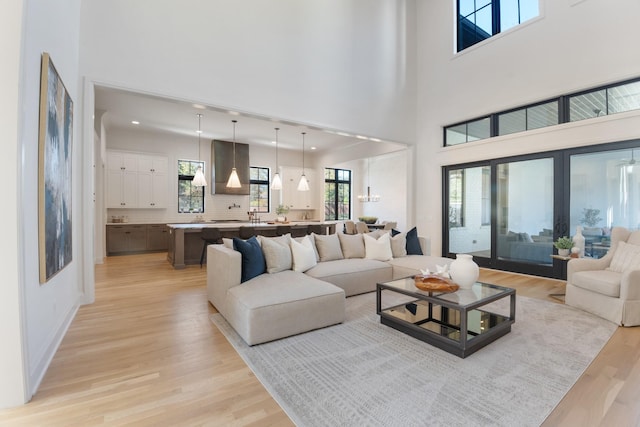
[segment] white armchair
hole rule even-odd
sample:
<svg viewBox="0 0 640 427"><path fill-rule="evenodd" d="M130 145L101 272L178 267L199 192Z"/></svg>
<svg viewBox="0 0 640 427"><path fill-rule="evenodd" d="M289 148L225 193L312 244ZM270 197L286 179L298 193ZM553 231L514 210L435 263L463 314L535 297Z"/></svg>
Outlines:
<svg viewBox="0 0 640 427"><path fill-rule="evenodd" d="M599 259L580 258L569 260L567 268L567 279L565 303L592 313L623 326L633 326L640 325L640 231L631 232L625 228L617 227L612 229L611 238L611 247L606 256Z"/></svg>

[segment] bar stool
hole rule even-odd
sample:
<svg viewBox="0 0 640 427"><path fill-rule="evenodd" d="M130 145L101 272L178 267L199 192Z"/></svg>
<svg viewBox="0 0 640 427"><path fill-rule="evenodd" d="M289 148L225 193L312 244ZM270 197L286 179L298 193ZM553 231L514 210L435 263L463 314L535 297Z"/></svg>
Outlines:
<svg viewBox="0 0 640 427"><path fill-rule="evenodd" d="M204 242L203 243L203 247L201 255L200 264L201 269L203 264L208 244L214 244L221 243L221 234L219 229L215 228L210 228L206 227L201 230L201 238Z"/></svg>
<svg viewBox="0 0 640 427"><path fill-rule="evenodd" d="M308 230L307 233L310 234L314 233L320 235L325 234L323 231L323 226L319 224L311 224L308 226Z"/></svg>
<svg viewBox="0 0 640 427"><path fill-rule="evenodd" d="M288 225L278 225L276 228L276 235L279 236L292 233L292 227Z"/></svg>
<svg viewBox="0 0 640 427"><path fill-rule="evenodd" d="M303 237L307 235L308 230L308 226L306 225L297 225L291 227L291 237Z"/></svg>
<svg viewBox="0 0 640 427"><path fill-rule="evenodd" d="M252 226L242 226L240 227L239 228L239 237L242 239L248 239L251 237L256 235L256 228Z"/></svg>

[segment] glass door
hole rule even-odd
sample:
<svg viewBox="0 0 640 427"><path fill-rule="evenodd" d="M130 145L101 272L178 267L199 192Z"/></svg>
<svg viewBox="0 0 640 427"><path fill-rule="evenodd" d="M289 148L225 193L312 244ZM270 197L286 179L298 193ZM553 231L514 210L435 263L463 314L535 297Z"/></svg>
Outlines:
<svg viewBox="0 0 640 427"><path fill-rule="evenodd" d="M496 238L495 242L496 254L496 267L504 269L539 274L545 269L549 274L553 264L553 250L555 214L555 196L558 181L555 177L554 170L555 161L554 157L541 158L500 163L496 164Z"/></svg>

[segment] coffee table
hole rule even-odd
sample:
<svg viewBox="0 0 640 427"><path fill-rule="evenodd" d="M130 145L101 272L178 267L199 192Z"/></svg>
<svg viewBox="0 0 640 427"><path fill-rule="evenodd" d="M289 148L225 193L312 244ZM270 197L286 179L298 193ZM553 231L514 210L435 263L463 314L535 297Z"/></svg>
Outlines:
<svg viewBox="0 0 640 427"><path fill-rule="evenodd" d="M381 323L442 349L459 357L464 358L509 332L515 320L516 298L514 289L478 282L473 285L471 289L461 289L452 293L428 292L415 288L414 278L410 277L377 284L376 291L376 308ZM397 300L393 305L383 308L382 303L385 296ZM486 305L508 297L510 301L508 305L504 302L501 307ZM399 299L403 299L401 303L397 303Z"/></svg>

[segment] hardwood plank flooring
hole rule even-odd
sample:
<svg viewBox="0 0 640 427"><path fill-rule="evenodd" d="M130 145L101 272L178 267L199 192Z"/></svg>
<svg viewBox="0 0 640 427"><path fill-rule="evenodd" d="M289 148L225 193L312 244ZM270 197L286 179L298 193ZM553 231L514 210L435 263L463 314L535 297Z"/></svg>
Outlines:
<svg viewBox="0 0 640 427"><path fill-rule="evenodd" d="M293 424L209 319L215 309L206 300L206 271L198 266L190 266L183 270L174 270L166 261L166 253L107 257L105 264L96 266L96 302L80 309L52 362L38 392L27 405L0 411L0 425L19 426L94 426L104 425L179 426L285 426ZM545 422L543 426L640 426L640 405L637 400L640 390L640 328L619 328L605 348ZM563 281L482 269L481 280L516 288L518 294L560 303L547 294L564 292Z"/></svg>

